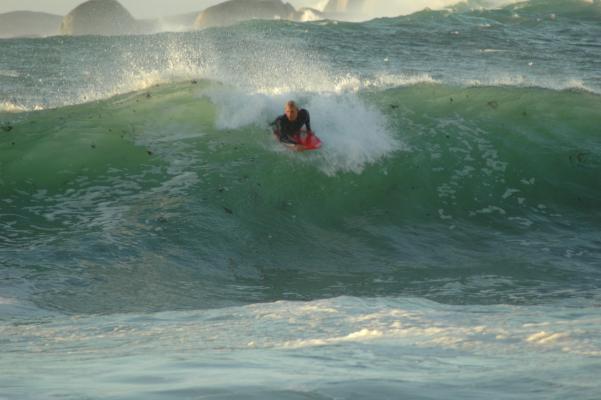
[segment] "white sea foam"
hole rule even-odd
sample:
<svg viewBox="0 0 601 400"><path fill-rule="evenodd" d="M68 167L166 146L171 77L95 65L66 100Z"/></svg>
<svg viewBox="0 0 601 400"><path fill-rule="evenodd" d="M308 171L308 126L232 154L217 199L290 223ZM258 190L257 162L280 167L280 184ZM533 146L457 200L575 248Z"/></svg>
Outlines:
<svg viewBox="0 0 601 400"><path fill-rule="evenodd" d="M144 390L161 375L157 388L171 393L193 392L201 397L218 392L229 398L238 398L249 393L258 398L285 390L303 397L307 392L325 397L348 398L350 391L365 390L358 397L397 398L399 393L420 396L425 384L435 398L465 398L465 382L476 385L483 379L514 380L520 376L528 376L515 392L501 384L497 390L483 389L494 398L506 396L519 398L524 389L537 393L539 398L553 397L559 384L565 393L577 393L594 399L600 387L595 374L601 352L598 311L592 307L576 308L559 304L544 306L448 306L420 299L378 299L346 297L307 302L282 301L208 310L73 316L53 315L42 322L37 318L20 322L0 321L0 339L3 343L0 368L13 371L16 364L27 373L17 371L3 380L18 387L33 387L37 393L80 393L90 389L120 393ZM29 384L33 375L45 378L33 386ZM556 386L549 388L548 377L553 377ZM80 373L82 364L86 366L86 374ZM260 392L253 391L258 381Z"/></svg>
<svg viewBox="0 0 601 400"><path fill-rule="evenodd" d="M15 113L19 113L23 112L41 110L45 109L44 105L36 104L28 106L14 102L5 101L0 103L0 112Z"/></svg>
<svg viewBox="0 0 601 400"><path fill-rule="evenodd" d="M200 95L208 97L217 109L216 127L221 130L230 129L235 129L254 124L263 124L269 121L268 115L275 115L279 112L286 97L282 95L276 96L270 96L260 93L249 93L233 87L222 86L220 87L213 87L203 91Z"/></svg>
<svg viewBox="0 0 601 400"><path fill-rule="evenodd" d="M551 332L542 331L529 335L526 339L526 341L537 344L544 345L549 344L553 344L561 340L565 340L569 338L568 334L564 332Z"/></svg>
<svg viewBox="0 0 601 400"><path fill-rule="evenodd" d="M130 348L158 349L163 352L167 349L193 349L197 351L212 349L292 349L322 347L337 347L357 344L384 343L391 348L417 348L437 351L460 350L475 356L514 354L516 358L536 356L541 346L560 357L562 353L593 356L601 355L601 342L596 334L601 323L594 309L580 310L581 317L573 318L573 309L555 306L551 308L494 306L447 306L416 299L371 299L338 298L307 302L290 302L282 301L216 310L160 313L142 318L127 316L88 317L58 321L46 326L4 326L2 334L17 336L27 334L35 347L38 338L47 346L48 351L56 350L59 354L75 340L83 354L89 345L91 351L97 351L99 338L105 343L103 352L121 351L123 341L130 342ZM225 325L228 333L224 334Z"/></svg>
<svg viewBox="0 0 601 400"><path fill-rule="evenodd" d="M338 344L348 342L364 342L369 340L383 337L384 333L378 330L362 329L344 336L329 338L288 341L283 343L281 347L288 348L297 348L321 346Z"/></svg>
<svg viewBox="0 0 601 400"><path fill-rule="evenodd" d="M322 170L329 175L334 175L340 171L346 171L360 173L367 165L375 163L393 152L407 148L392 135L386 125L386 118L376 109L366 104L355 95L339 96L316 96L310 99L308 106L314 117L314 127L325 144L324 150L320 154L322 161Z"/></svg>
<svg viewBox="0 0 601 400"><path fill-rule="evenodd" d="M18 71L12 70L4 70L0 69L0 76L8 77L13 78L17 78L21 76L21 75Z"/></svg>
<svg viewBox="0 0 601 400"><path fill-rule="evenodd" d="M23 106L9 102L1 102L0 105L0 112L4 112L15 113L20 112L27 111L27 108Z"/></svg>
<svg viewBox="0 0 601 400"><path fill-rule="evenodd" d="M297 99L300 106L309 110L312 121L312 127L325 144L316 157L302 159L313 163L317 157L321 171L329 175L334 175L340 172L349 172L360 173L367 165L375 163L393 152L405 148L403 144L388 131L385 117L376 109L368 105L353 93L340 94L332 93L288 93L270 96L261 93L249 94L233 88L221 87L206 90L202 94L209 97L216 106L217 110L216 124L218 129L236 129L251 125L266 127L276 116L282 114L285 102L290 99Z"/></svg>

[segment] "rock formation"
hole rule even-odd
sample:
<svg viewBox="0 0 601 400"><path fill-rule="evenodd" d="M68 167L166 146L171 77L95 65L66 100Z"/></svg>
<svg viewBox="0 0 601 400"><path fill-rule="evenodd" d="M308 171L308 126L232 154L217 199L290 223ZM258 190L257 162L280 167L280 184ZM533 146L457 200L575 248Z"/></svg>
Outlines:
<svg viewBox="0 0 601 400"><path fill-rule="evenodd" d="M293 6L280 0L230 0L208 8L198 15L194 25L195 28L200 29L218 26L225 26L252 19L295 19L295 10Z"/></svg>
<svg viewBox="0 0 601 400"><path fill-rule="evenodd" d="M60 33L64 35L118 35L142 33L139 24L125 8L117 0L89 0L75 8L64 18L60 28Z"/></svg>
<svg viewBox="0 0 601 400"><path fill-rule="evenodd" d="M61 34L74 36L83 35L120 35L154 33L165 31L180 31L230 25L250 19L281 19L299 21L323 20L324 14L317 10L309 8L301 8L297 10L291 5L281 0L230 0L208 8L200 13L189 13L155 19L137 20L116 0L88 0L75 8L64 17L49 14L28 12L14 12L0 15L0 38L20 36L45 36ZM346 6L350 2L364 0L344 0Z"/></svg>

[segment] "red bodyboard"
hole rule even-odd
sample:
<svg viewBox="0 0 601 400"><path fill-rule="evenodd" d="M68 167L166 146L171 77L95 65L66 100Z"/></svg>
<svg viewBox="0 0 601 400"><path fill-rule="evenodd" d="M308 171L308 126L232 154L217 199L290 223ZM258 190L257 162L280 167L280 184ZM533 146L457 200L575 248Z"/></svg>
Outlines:
<svg viewBox="0 0 601 400"><path fill-rule="evenodd" d="M322 145L321 141L313 132L309 131L294 135L290 137L295 143L288 143L283 142L281 143L297 151L314 150L320 149ZM280 135L279 131L273 131L274 134L279 141Z"/></svg>

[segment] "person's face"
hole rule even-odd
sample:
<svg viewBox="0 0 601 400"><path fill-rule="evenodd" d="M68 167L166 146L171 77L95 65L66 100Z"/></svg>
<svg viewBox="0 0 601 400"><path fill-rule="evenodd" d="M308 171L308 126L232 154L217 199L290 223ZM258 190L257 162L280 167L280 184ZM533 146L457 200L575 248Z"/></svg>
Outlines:
<svg viewBox="0 0 601 400"><path fill-rule="evenodd" d="M298 115L298 110L293 107L286 106L285 110L285 114L287 118L291 121L295 121L297 119Z"/></svg>

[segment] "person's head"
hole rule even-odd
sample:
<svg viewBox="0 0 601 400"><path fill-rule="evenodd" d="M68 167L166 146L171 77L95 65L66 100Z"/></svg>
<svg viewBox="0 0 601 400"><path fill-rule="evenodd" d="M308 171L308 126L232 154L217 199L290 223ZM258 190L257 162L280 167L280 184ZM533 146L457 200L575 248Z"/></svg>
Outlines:
<svg viewBox="0 0 601 400"><path fill-rule="evenodd" d="M294 101L289 101L286 103L285 110L285 114L289 121L294 121L297 119L298 115L298 107Z"/></svg>

